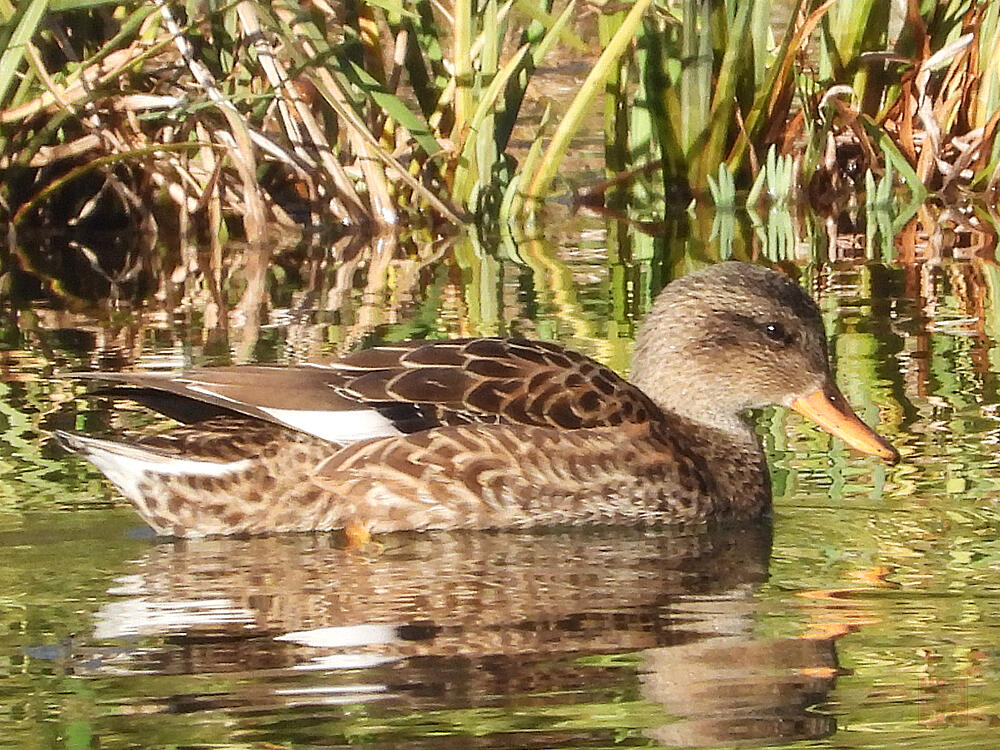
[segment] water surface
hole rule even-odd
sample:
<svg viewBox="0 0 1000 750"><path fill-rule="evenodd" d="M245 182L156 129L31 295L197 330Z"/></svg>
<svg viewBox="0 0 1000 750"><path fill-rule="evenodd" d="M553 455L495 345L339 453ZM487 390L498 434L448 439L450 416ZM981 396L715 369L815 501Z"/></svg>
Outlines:
<svg viewBox="0 0 1000 750"><path fill-rule="evenodd" d="M771 746L920 748L992 746L1000 719L1000 502L998 498L1000 270L981 254L813 232L778 251L744 226L728 244L699 216L668 227L655 240L614 219L581 215L538 238L436 240L418 235L366 244L318 239L266 252L232 246L215 267L199 252L166 247L153 259L117 254L118 266L99 269L67 261L61 274L17 275L0 329L0 745L23 748L227 747L538 748ZM410 533L385 536L381 548L349 552L338 534L181 542L155 539L91 466L61 454L48 435L54 427L97 433L150 429L166 423L136 407L112 408L64 375L78 369L311 361L379 341L478 334L523 335L559 341L626 372L637 322L662 283L701 264L733 253L794 272L823 308L838 380L859 413L897 444L904 460L894 468L857 455L796 417L775 409L759 416L759 429L772 459L776 507L772 523L746 528L555 529L526 533ZM71 257L56 239L22 250L31 257Z"/></svg>

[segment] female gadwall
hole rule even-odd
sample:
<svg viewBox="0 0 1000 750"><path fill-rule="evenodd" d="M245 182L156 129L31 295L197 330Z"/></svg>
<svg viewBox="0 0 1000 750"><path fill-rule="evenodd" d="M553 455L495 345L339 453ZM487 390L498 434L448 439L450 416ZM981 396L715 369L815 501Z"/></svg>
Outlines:
<svg viewBox="0 0 1000 750"><path fill-rule="evenodd" d="M896 450L857 418L832 381L820 313L800 287L777 272L731 261L690 274L663 289L638 335L631 383L587 357L547 342L492 338L406 343L357 352L322 366L242 366L192 370L182 373L93 373L85 376L110 384L102 392L134 399L186 424L129 442L58 432L60 443L94 463L128 498L157 533L182 537L346 529L353 540L362 542L369 534L408 529L522 527L552 524L681 522L709 519L751 520L770 510L770 481L761 446L745 412L769 405L790 406L861 451L896 462Z"/></svg>

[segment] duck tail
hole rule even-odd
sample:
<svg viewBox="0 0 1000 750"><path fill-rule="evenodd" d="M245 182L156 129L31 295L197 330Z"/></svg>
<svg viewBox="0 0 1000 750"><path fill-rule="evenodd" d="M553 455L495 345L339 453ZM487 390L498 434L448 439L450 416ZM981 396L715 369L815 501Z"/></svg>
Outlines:
<svg viewBox="0 0 1000 750"><path fill-rule="evenodd" d="M83 454L86 450L86 438L78 434L62 430L54 430L53 435L58 445L67 452L75 454Z"/></svg>

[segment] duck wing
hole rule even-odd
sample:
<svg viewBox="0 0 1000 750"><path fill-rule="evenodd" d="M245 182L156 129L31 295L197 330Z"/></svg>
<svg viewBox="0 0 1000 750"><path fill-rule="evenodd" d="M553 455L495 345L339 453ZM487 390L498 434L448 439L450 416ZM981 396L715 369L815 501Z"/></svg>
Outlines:
<svg viewBox="0 0 1000 750"><path fill-rule="evenodd" d="M84 373L80 376L110 384L102 392L135 400L186 424L225 415L244 415L285 426L338 443L417 432L443 425L476 424L502 424L543 426L574 430L645 422L657 409L640 390L592 359L550 343L520 339L481 338L430 342L408 342L360 351L320 365L200 368L178 373Z"/></svg>
<svg viewBox="0 0 1000 750"><path fill-rule="evenodd" d="M301 431L338 443L400 433L389 419L352 399L338 395L333 386L339 381L322 368L309 366L281 367L249 365L211 368L197 368L180 372L94 372L76 373L76 377L101 383L96 394L129 399L185 424L201 423L219 417L249 417Z"/></svg>
<svg viewBox="0 0 1000 750"><path fill-rule="evenodd" d="M439 424L491 423L557 427L563 429L584 429L647 421L656 408L642 392L608 368L583 355L548 342L520 339L481 338L432 342L409 342L396 346L385 346L356 352L328 365L346 378L338 392L366 403L417 403L433 414Z"/></svg>

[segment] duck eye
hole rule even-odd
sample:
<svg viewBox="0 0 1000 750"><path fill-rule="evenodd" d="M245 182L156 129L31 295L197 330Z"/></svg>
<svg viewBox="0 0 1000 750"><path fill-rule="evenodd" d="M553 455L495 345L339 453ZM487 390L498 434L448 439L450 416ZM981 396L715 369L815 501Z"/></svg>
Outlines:
<svg viewBox="0 0 1000 750"><path fill-rule="evenodd" d="M782 343L789 343L790 337L785 327L780 322L772 321L764 324L763 329L766 336L771 340Z"/></svg>

